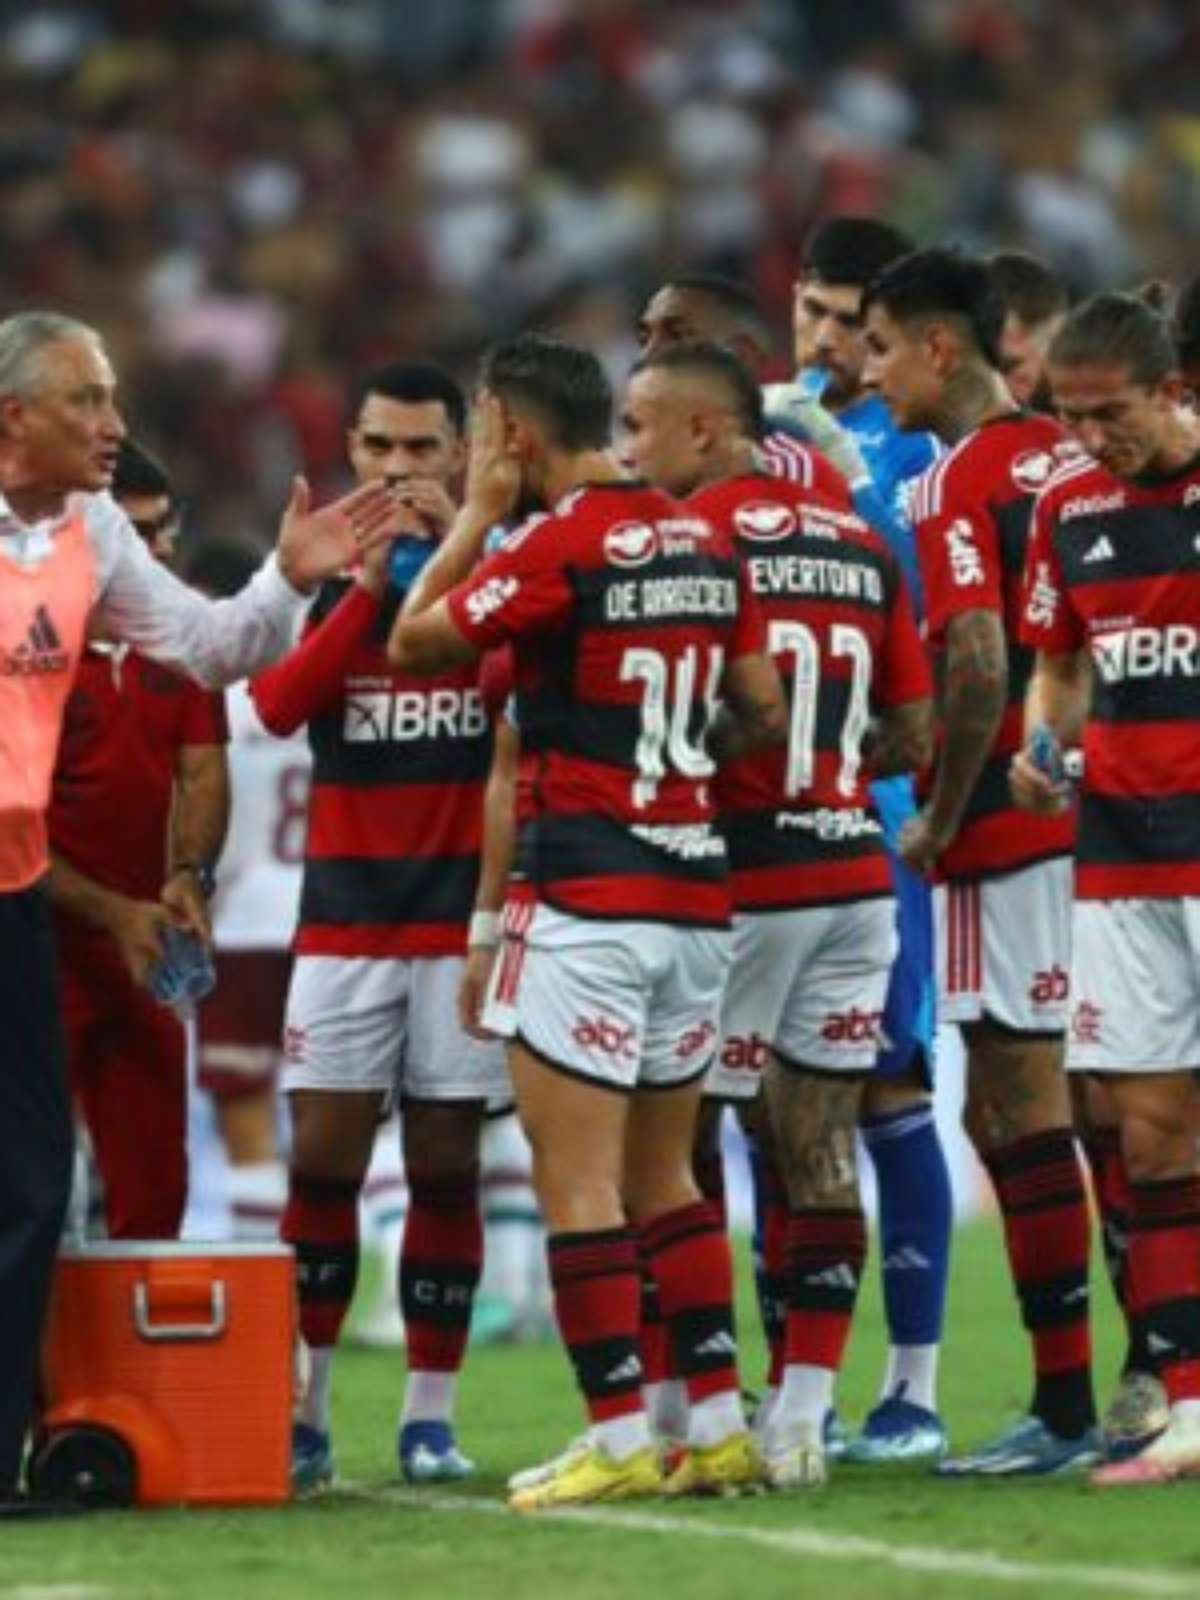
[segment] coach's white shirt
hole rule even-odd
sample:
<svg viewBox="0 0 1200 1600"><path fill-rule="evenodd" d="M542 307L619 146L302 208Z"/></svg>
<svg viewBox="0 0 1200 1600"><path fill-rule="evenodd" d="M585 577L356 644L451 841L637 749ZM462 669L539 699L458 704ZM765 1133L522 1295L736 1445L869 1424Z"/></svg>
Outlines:
<svg viewBox="0 0 1200 1600"><path fill-rule="evenodd" d="M195 592L155 559L108 491L70 495L60 515L24 524L0 494L0 550L22 566L35 567L51 552L55 532L76 515L83 519L92 555L95 588L93 605L108 632L161 663L185 673L207 688L216 688L259 671L285 651L293 640L297 617L311 598L295 590L280 573L273 554L236 596L214 601Z"/></svg>

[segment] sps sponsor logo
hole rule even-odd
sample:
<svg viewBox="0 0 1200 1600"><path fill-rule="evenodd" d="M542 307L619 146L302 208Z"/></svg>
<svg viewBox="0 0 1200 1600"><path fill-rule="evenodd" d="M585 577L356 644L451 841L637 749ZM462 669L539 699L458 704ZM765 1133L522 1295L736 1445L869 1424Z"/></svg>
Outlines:
<svg viewBox="0 0 1200 1600"><path fill-rule="evenodd" d="M491 578L477 590L468 594L465 603L465 609L470 620L476 624L482 623L488 616L502 608L518 592L519 582L515 577L509 576L504 577L496 576Z"/></svg>
<svg viewBox="0 0 1200 1600"><path fill-rule="evenodd" d="M952 580L958 587L983 586L987 582L982 556L975 542L974 531L970 522L965 518L958 518L945 529L944 533Z"/></svg>
<svg viewBox="0 0 1200 1600"><path fill-rule="evenodd" d="M1033 627L1051 627L1057 614L1060 598L1059 590L1052 580L1049 562L1037 560L1029 588L1025 614L1027 622Z"/></svg>
<svg viewBox="0 0 1200 1600"><path fill-rule="evenodd" d="M787 537L795 531L797 524L795 515L791 509L784 505L768 502L754 502L736 507L733 516L734 525L739 535L754 542L766 542L780 540Z"/></svg>
<svg viewBox="0 0 1200 1600"><path fill-rule="evenodd" d="M628 522L619 524L608 530L603 541L605 556L610 563L618 567L627 569L640 567L650 561L657 553L658 537L654 526L643 522Z"/></svg>

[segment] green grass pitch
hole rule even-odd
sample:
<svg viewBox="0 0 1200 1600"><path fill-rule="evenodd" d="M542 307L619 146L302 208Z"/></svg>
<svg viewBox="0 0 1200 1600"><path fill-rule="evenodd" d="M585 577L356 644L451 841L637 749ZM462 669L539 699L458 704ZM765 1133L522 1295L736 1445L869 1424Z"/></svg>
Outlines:
<svg viewBox="0 0 1200 1600"><path fill-rule="evenodd" d="M1097 1491L1079 1482L939 1483L920 1470L841 1468L825 1491L710 1504L653 1502L591 1510L579 1517L516 1518L502 1504L503 1477L560 1446L579 1426L579 1409L558 1347L475 1350L463 1379L460 1409L462 1443L481 1465L478 1477L461 1491L409 1492L395 1482L393 1429L402 1376L402 1356L346 1349L335 1376L335 1443L344 1487L315 1501L278 1511L121 1513L37 1526L0 1525L0 1600L123 1600L127 1597L292 1600L526 1600L774 1600L946 1600L1033 1597L1200 1595L1200 1484L1127 1491ZM993 1223L981 1223L958 1235L944 1367L943 1404L957 1445L972 1443L1020 1408L1027 1395L1028 1366ZM876 1263L873 1259L840 1400L847 1419L856 1421L872 1399L882 1346ZM1096 1285L1101 1400L1110 1390L1119 1340L1106 1286ZM761 1347L747 1332L745 1372L751 1382L761 1371ZM749 1331L755 1321L745 1304L741 1324Z"/></svg>

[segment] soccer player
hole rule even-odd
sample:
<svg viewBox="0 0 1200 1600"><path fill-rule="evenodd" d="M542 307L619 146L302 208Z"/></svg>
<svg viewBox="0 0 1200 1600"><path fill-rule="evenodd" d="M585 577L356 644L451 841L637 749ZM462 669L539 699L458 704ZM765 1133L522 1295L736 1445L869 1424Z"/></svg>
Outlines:
<svg viewBox="0 0 1200 1600"><path fill-rule="evenodd" d="M702 1192L724 1216L724 1164L720 1128L727 1103L735 1101L748 1145L755 1195L754 1256L759 1310L775 1373L782 1359L784 1332L784 1275L783 1246L787 1215L786 1195L765 1127L759 1122L757 1096L742 1097L739 1088L750 1069L736 1067L709 1075L697 1127L695 1170ZM715 274L687 273L671 278L649 299L638 320L636 334L646 357L698 340L718 345L739 360L754 379L761 380L770 359L770 330L754 297L741 283ZM780 414L768 416L758 448L769 471L851 506L848 478L869 486L869 474L856 446L820 405L790 386L775 385L768 392L778 397ZM656 1399L659 1429L671 1432L679 1386L671 1374L669 1345L650 1279L646 1280L642 1354L648 1387ZM815 427L838 454L838 465L810 442ZM831 1416L833 1433L844 1443L844 1436Z"/></svg>
<svg viewBox="0 0 1200 1600"><path fill-rule="evenodd" d="M494 350L484 365L465 506L439 555L416 583L393 637L393 652L408 669L440 671L511 639L516 657L517 711L532 811L519 860L535 899L513 901L493 992L513 1014L504 1023L517 1104L534 1152L534 1177L546 1222L555 1309L592 1422L587 1440L511 1493L518 1510L753 1483L759 1471L740 1404L732 1324L732 1267L727 1237L693 1181L691 1154L700 1085L712 1059L729 952L729 887L724 847L712 826L713 741L723 752L750 738L782 739L786 726L782 693L729 538L658 491L623 480L609 448L612 397L598 361L588 351L528 335ZM681 1460L664 1483L644 1407L638 1345L641 1249L656 1280L690 1402L690 1433ZM476 568L486 533L523 499L547 507Z"/></svg>
<svg viewBox="0 0 1200 1600"><path fill-rule="evenodd" d="M642 359L630 383L622 413L623 453L632 464L735 538L766 617L768 644L790 694L788 748L751 753L720 768L715 786L721 826L730 851L735 911L734 958L722 1013L719 1076L727 1093L755 1092L758 1074L745 1068L753 1054L764 1055L766 1097L788 1191L786 1349L780 1390L760 1432L769 1481L781 1486L825 1481L825 1427L867 1246L854 1152L854 1132L865 1084L878 1049L878 1029L896 942L894 901L880 825L867 808L866 771L914 770L929 758L932 682L898 564L879 537L841 503L761 472L756 444L762 425L760 392L735 360L715 347L697 344Z"/></svg>
<svg viewBox="0 0 1200 1600"><path fill-rule="evenodd" d="M1182 385L1168 331L1162 319L1133 296L1104 293L1072 311L1051 346L1048 369L1056 410L1087 456L1058 472L1038 497L1028 558L1022 638L1038 652L1027 704L1027 732L1048 728L1063 747L1082 743L1084 760L1075 885L1070 1069L1099 1076L1115 1110L1129 1203L1127 1271L1129 1306L1166 1389L1171 1408L1165 1431L1132 1458L1100 1469L1095 1480L1110 1484L1153 1482L1200 1473L1200 1160L1196 1140L1196 1072L1200 1067L1200 922L1200 823L1194 798L1200 778L1198 578L1195 504L1200 501L1200 422L1180 404ZM1058 816L1070 802L1068 788L1026 745L1013 763L1013 792L1037 816Z"/></svg>
<svg viewBox="0 0 1200 1600"><path fill-rule="evenodd" d="M1068 295L1065 283L1043 260L1022 251L1000 251L989 257L987 262L1005 304L1005 316L1000 341L1001 369L1012 397L1019 406L1045 412L1053 410L1045 369L1048 349L1068 310Z"/></svg>
<svg viewBox="0 0 1200 1600"><path fill-rule="evenodd" d="M103 1186L107 1229L113 1239L163 1239L177 1236L186 1198L186 1034L182 1018L156 1000L147 986L165 928L172 922L207 943L211 934L207 895L225 832L229 801L224 700L92 629L66 706L49 811L51 877L68 1066L73 1090L89 1131ZM162 466L128 438L120 446L112 481L112 495L158 560L170 560L179 512Z"/></svg>
<svg viewBox="0 0 1200 1600"><path fill-rule="evenodd" d="M45 815L62 718L92 611L102 612L108 630L155 660L213 687L261 667L285 647L309 586L388 535L396 517L392 495L375 485L313 513L304 480L297 480L281 523L276 554L240 594L224 602L205 601L158 563L108 493L125 426L115 403L115 377L99 334L84 323L52 313L30 310L0 322L0 561L7 572L0 618L0 723L7 731L0 758L0 941L3 945L0 1046L0 1458L0 1511L13 1516L40 1509L15 1493L33 1389L34 1372L50 1274L72 1177L72 1127L59 1025L54 946L44 879L49 864Z"/></svg>
<svg viewBox="0 0 1200 1600"><path fill-rule="evenodd" d="M936 955L940 1016L961 1026L967 1054L966 1127L995 1186L1022 1316L1032 1340L1036 1379L1030 1414L974 1453L942 1464L942 1471L995 1475L1054 1471L1092 1463L1099 1451L1090 1366L1088 1299L1089 1214L1074 1143L1062 1056L1067 1004L1072 816L1033 817L1016 813L1007 788L1007 765L1021 738L1022 704L1032 656L1015 638L1032 497L1072 449L1053 420L1018 410L998 369L1004 306L986 264L955 250L917 251L888 267L867 290L867 382L877 387L899 427L930 428L951 448L916 487L914 517L938 687L939 743L919 813L900 832L900 852L911 867L934 875Z"/></svg>
<svg viewBox="0 0 1200 1600"><path fill-rule="evenodd" d="M384 648L401 593L389 580L387 552L376 552L355 576L332 580L320 593L299 646L252 685L256 706L268 730L285 735L307 724L314 762L294 967L287 1005L283 1075L292 1124L291 1172L281 1235L296 1249L302 1336L309 1352L309 1375L294 1429L293 1480L300 1491L328 1482L334 1472L329 1413L333 1352L355 1288L358 1262L358 1201L382 1112L399 1099L409 1199L399 1266L399 1292L406 1330L408 1372L397 1444L401 1471L415 1481L460 1478L474 1470L454 1439L453 1407L480 1269L479 1144L486 1103L508 1098L502 1047L470 1039L457 1024L456 999L478 867L482 797L493 741L476 662L459 664L431 679L392 669ZM465 399L455 382L437 367L401 362L366 375L352 405L347 451L359 482L387 481L402 494L410 526L431 542L442 535L455 512L450 492L464 461Z"/></svg>
<svg viewBox="0 0 1200 1600"><path fill-rule="evenodd" d="M845 1450L849 1459L860 1462L929 1458L943 1453L947 1437L938 1413L936 1386L953 1216L949 1176L934 1117L931 1093L934 1037L933 924L929 885L894 853L900 830L916 809L912 776L899 774L872 783L871 798L885 829L896 895L899 946L880 1031L885 1043L863 1096L861 1134L875 1168L879 1195L882 1273L890 1349L879 1400ZM871 474L876 500L855 499L860 511L886 538L918 603L922 591L909 510L915 482L941 452L935 435L897 427L879 393L864 386L863 300L867 286L878 273L913 249L905 234L871 217L839 216L819 225L808 238L795 291L793 326L799 387L819 391L822 403L853 437Z"/></svg>

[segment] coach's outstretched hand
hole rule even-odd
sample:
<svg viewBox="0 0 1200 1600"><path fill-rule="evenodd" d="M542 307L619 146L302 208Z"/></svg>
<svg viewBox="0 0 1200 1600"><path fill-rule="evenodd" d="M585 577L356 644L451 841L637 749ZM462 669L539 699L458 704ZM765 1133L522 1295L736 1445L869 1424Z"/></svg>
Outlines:
<svg viewBox="0 0 1200 1600"><path fill-rule="evenodd" d="M350 565L354 560L393 536L399 529L401 508L398 493L382 481L366 484L337 500L314 511L308 482L301 476L294 478L291 497L281 520L276 553L281 574L295 588L304 593Z"/></svg>

